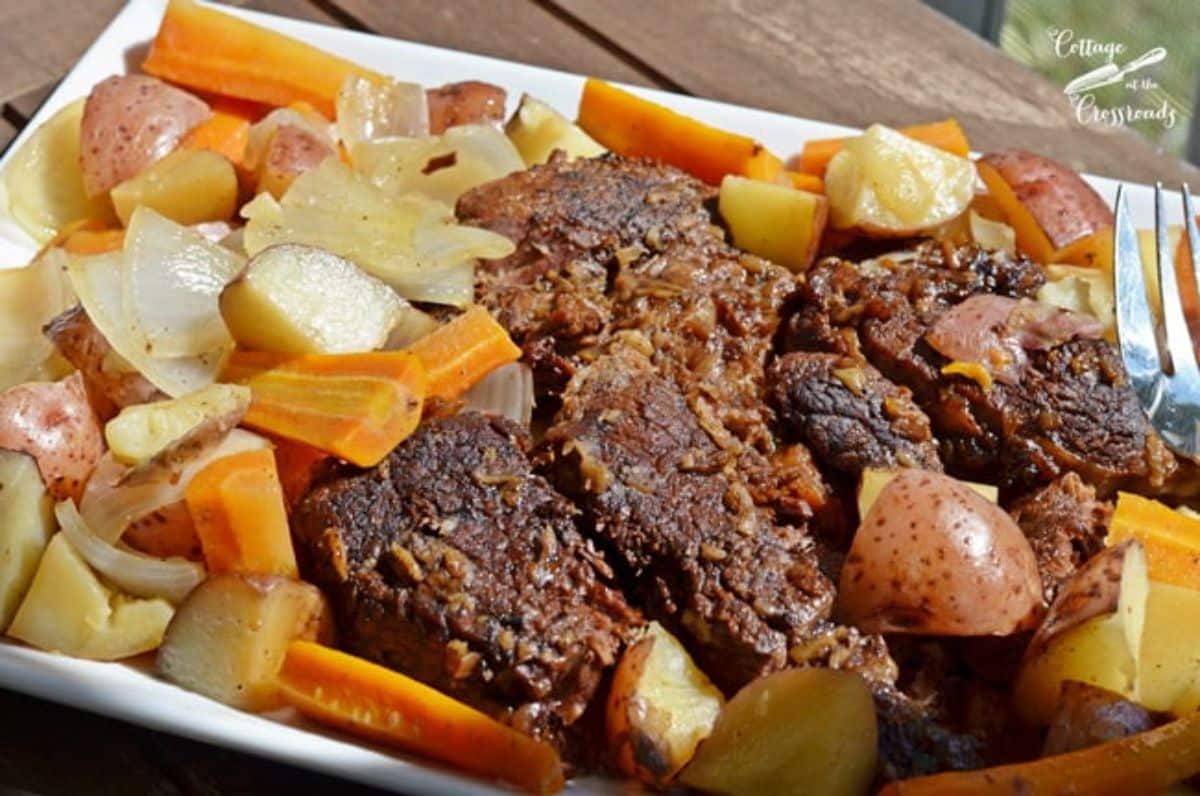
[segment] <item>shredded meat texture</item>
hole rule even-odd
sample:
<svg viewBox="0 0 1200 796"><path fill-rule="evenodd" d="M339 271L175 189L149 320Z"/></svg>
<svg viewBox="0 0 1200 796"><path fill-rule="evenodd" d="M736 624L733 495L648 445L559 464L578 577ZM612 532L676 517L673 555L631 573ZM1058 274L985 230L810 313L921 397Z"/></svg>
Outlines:
<svg viewBox="0 0 1200 796"><path fill-rule="evenodd" d="M1103 549L1113 509L1112 504L1097 498L1095 489L1088 485L1075 473L1068 473L1049 484L1015 501L1008 509L1026 535L1037 559L1048 603L1052 600L1059 587L1089 559Z"/></svg>
<svg viewBox="0 0 1200 796"><path fill-rule="evenodd" d="M341 642L348 650L412 676L535 735L560 740L564 729L578 720L641 618L607 582L611 573L603 558L577 533L572 505L531 470L525 452L529 441L525 432L509 421L473 412L427 422L374 469L329 481L308 494L291 520L303 575L326 592L337 615Z"/></svg>
<svg viewBox="0 0 1200 796"><path fill-rule="evenodd" d="M917 467L941 471L941 464L928 417L913 401L910 391L892 383L870 365L835 354L796 352L785 355L774 362L768 373L768 395L776 411L781 435L804 443L824 466L856 482L865 468Z"/></svg>
<svg viewBox="0 0 1200 796"><path fill-rule="evenodd" d="M825 621L832 606L833 586L819 571L810 539L796 528L774 524L769 513L755 505L733 457L716 445L693 413L678 386L658 373L648 359L630 349L619 349L585 368L569 385L556 421L545 436L540 460L555 484L582 507L587 529L617 561L634 597L648 614L680 635L704 670L728 691L787 664L789 647L828 631ZM876 641L878 657L887 658L881 644Z"/></svg>
<svg viewBox="0 0 1200 796"><path fill-rule="evenodd" d="M1171 490L1178 463L1149 425L1112 346L1103 340L1075 338L1045 350L1030 352L1029 365L1018 384L981 384L966 375L941 372L950 362L930 347L924 336L948 308L983 291L1016 298L1033 297L1044 280L1040 268L1026 259L967 247L955 251L925 243L911 257L858 264L828 259L814 268L799 292L782 341L786 349L832 352L869 361L887 377L911 389L916 400L929 416L948 472L962 478L998 483L1008 493L1021 493L1074 471L1106 497L1122 488L1153 493Z"/></svg>

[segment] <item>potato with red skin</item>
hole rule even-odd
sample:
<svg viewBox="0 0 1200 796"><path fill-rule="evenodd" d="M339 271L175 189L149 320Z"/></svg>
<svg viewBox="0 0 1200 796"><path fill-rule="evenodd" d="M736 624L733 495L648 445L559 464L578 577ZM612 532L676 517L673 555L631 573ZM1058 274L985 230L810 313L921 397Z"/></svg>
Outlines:
<svg viewBox="0 0 1200 796"><path fill-rule="evenodd" d="M88 196L98 196L134 176L175 149L184 136L212 116L208 105L193 95L155 78L142 75L112 76L97 84L92 90L86 102L81 127L80 163L83 171L85 188Z"/></svg>
<svg viewBox="0 0 1200 796"><path fill-rule="evenodd" d="M486 82L470 80L450 84L426 90L429 121L429 131L431 135L439 135L450 127L467 124L500 124L504 119L505 113L506 91L500 87Z"/></svg>
<svg viewBox="0 0 1200 796"><path fill-rule="evenodd" d="M1042 584L1034 554L1027 539L1009 515L966 485L940 473L908 469L892 479L880 493L857 530L840 577L836 613L840 620L868 632L961 636L1007 635L1034 626L1043 614Z"/></svg>
<svg viewBox="0 0 1200 796"><path fill-rule="evenodd" d="M336 154L328 142L312 131L302 126L284 123L278 126L271 138L258 169L258 192L266 191L280 199L294 180L301 174L320 165L324 160Z"/></svg>
<svg viewBox="0 0 1200 796"><path fill-rule="evenodd" d="M1054 249L1060 249L1099 230L1112 227L1114 223L1113 213L1103 198L1074 171L1051 159L1022 150L1004 150L983 155L979 160L991 166L1012 189L1017 199L1029 212L1041 228Z"/></svg>
<svg viewBox="0 0 1200 796"><path fill-rule="evenodd" d="M105 450L99 421L88 399L82 375L77 372L57 382L31 382L15 386L0 394L0 447L26 453L34 457L51 496L55 501L80 497L87 480Z"/></svg>

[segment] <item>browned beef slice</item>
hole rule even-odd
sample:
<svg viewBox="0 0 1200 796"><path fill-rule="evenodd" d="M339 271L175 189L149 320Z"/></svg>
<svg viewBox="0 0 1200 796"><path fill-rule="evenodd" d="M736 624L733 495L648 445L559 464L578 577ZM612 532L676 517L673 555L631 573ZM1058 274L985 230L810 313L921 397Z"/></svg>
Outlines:
<svg viewBox="0 0 1200 796"><path fill-rule="evenodd" d="M556 422L546 434L542 459L555 484L581 506L590 531L621 565L631 593L647 613L680 635L702 667L723 688L734 689L787 663L789 646L819 630L832 605L833 587L818 571L810 540L796 528L775 526L766 512L754 506L733 459L717 446L701 426L676 385L659 375L645 357L626 349L604 356L578 374L569 386Z"/></svg>
<svg viewBox="0 0 1200 796"><path fill-rule="evenodd" d="M1084 563L1103 548L1113 508L1111 504L1097 499L1095 489L1088 485L1075 473L1068 473L1049 484L1019 499L1009 507L1010 513L1026 535L1036 555L1049 602L1057 591L1058 587Z"/></svg>
<svg viewBox="0 0 1200 796"><path fill-rule="evenodd" d="M1178 465L1145 419L1113 347L1105 341L1077 339L1031 355L1030 365L1019 383L985 389L965 376L940 373L948 361L930 347L923 337L944 311L975 293L990 292L1013 297L1032 297L1044 280L1039 268L1028 260L968 247L950 253L931 245L922 245L913 257L857 265L841 261L825 261L813 269L796 297L796 311L789 320L782 342L786 350L819 350L866 358L887 377L908 387L931 420L947 470L956 476L998 483L1010 491L1021 492L1050 481L1067 471L1077 472L1105 496L1121 488L1148 491L1162 490Z"/></svg>
<svg viewBox="0 0 1200 796"><path fill-rule="evenodd" d="M575 365L573 354L592 343L611 321L612 304L606 294L611 271L617 264L677 241L700 242L721 237L703 204L715 196L714 189L677 170L651 161L605 156L568 162L562 158L475 188L460 198L456 209L460 221L504 234L518 247L508 258L483 262L477 274L477 299L494 312L516 342L523 347L544 380L558 377L559 388Z"/></svg>
<svg viewBox="0 0 1200 796"><path fill-rule="evenodd" d="M298 507L292 522L303 575L323 589L333 603L343 646L352 652L406 673L528 731L552 736L581 715L637 618L619 594L603 584L610 572L600 556L577 534L571 505L531 470L524 452L529 438L514 423L475 412L426 422L376 468L318 486Z"/></svg>
<svg viewBox="0 0 1200 796"><path fill-rule="evenodd" d="M982 767L985 763L982 751L982 741L971 734L950 729L925 706L894 689L875 689L875 701L877 717L880 779L890 781L931 774L948 770L968 770Z"/></svg>
<svg viewBox="0 0 1200 796"><path fill-rule="evenodd" d="M856 480L865 468L921 467L925 469L942 470L928 417L913 403L910 391L891 382L868 364L834 354L798 352L785 355L774 362L768 373L768 395L776 412L781 433L786 437L804 442L825 467Z"/></svg>

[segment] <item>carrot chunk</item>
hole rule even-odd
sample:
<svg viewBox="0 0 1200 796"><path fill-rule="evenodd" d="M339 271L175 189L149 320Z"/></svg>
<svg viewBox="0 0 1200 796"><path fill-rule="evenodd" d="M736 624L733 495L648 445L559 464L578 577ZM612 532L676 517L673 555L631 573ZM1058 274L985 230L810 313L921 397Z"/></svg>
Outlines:
<svg viewBox="0 0 1200 796"><path fill-rule="evenodd" d="M554 748L502 724L484 714L406 676L342 652L307 641L292 641L277 680L285 701L312 718L366 738L432 757L487 778L502 780L534 793L554 793L565 785L561 762Z"/></svg>
<svg viewBox="0 0 1200 796"><path fill-rule="evenodd" d="M716 185L728 174L770 181L776 180L782 170L782 161L751 138L715 128L594 78L586 80L580 106L578 123L583 130L608 149L621 155L656 158L690 173L709 184Z"/></svg>
<svg viewBox="0 0 1200 796"><path fill-rule="evenodd" d="M952 118L932 123L898 128L899 132L934 147L961 157L966 157L970 150L966 136L958 122ZM841 150L846 138L831 138L806 141L801 152L789 163L789 167L807 174L822 176L830 160Z"/></svg>
<svg viewBox="0 0 1200 796"><path fill-rule="evenodd" d="M460 396L491 371L500 366L520 359L521 351L511 340L505 330L481 306L473 306L461 315L417 341L408 349L423 362L428 375L428 396L449 400Z"/></svg>
<svg viewBox="0 0 1200 796"><path fill-rule="evenodd" d="M351 74L382 81L380 74L302 42L188 0L171 0L149 53L142 66L147 73L190 88L283 107L294 101L307 101L329 118L333 118L336 95L344 79Z"/></svg>
<svg viewBox="0 0 1200 796"><path fill-rule="evenodd" d="M1012 188L994 167L987 163L976 161L977 172L987 188L989 193L1004 212L1007 222L1014 230L1018 249L1040 264L1054 262L1055 248L1038 222L1026 206L1021 202Z"/></svg>
<svg viewBox="0 0 1200 796"><path fill-rule="evenodd" d="M786 178L786 184L793 188L823 195L825 191L824 181L822 177L797 171L787 170L783 172Z"/></svg>
<svg viewBox="0 0 1200 796"><path fill-rule="evenodd" d="M217 459L198 472L185 490L185 499L209 571L267 574L297 577L298 571L273 453L268 449L256 449Z"/></svg>
<svg viewBox="0 0 1200 796"><path fill-rule="evenodd" d="M1076 751L1028 762L966 772L951 772L891 783L881 790L879 796L1012 796L1049 796L1061 794L1091 794L1095 796L1118 796L1159 793L1176 783L1200 772L1200 711L1152 730Z"/></svg>
<svg viewBox="0 0 1200 796"><path fill-rule="evenodd" d="M1151 579L1183 587L1200 590L1200 520L1178 512L1160 502L1130 493L1120 492L1106 541L1110 545L1116 545L1130 538L1137 538L1145 549Z"/></svg>
<svg viewBox="0 0 1200 796"><path fill-rule="evenodd" d="M231 355L223 375L224 380L250 386L253 400L242 422L249 427L310 445L361 466L374 466L414 430L419 422L428 381L422 361L412 353L395 351L356 354L291 356L277 353L239 351Z"/></svg>
<svg viewBox="0 0 1200 796"><path fill-rule="evenodd" d="M208 150L224 156L236 166L241 167L244 163L251 125L261 115L261 105L225 97L214 97L210 103L212 114L209 119L190 131L180 144L181 148L195 150Z"/></svg>

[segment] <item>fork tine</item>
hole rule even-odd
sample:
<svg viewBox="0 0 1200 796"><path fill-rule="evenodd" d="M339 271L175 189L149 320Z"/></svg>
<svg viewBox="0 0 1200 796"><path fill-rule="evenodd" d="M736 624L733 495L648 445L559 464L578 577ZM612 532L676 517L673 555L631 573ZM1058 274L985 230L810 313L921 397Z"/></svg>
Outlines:
<svg viewBox="0 0 1200 796"><path fill-rule="evenodd" d="M1200 233L1197 228L1196 213L1188 185L1184 183L1182 187L1185 221L1185 228L1189 243L1193 273L1197 290L1200 291Z"/></svg>
<svg viewBox="0 0 1200 796"><path fill-rule="evenodd" d="M1175 374L1189 374L1200 378L1200 369L1197 365L1195 352L1182 306L1174 257L1169 245L1164 196L1161 183L1156 183L1155 192L1156 239L1156 258L1167 351L1170 355L1172 370Z"/></svg>
<svg viewBox="0 0 1200 796"><path fill-rule="evenodd" d="M1129 215L1124 186L1119 186L1117 192L1114 234L1114 269L1117 336L1122 360L1131 379L1141 393L1143 386L1156 383L1160 367L1159 356L1152 316L1148 301L1137 235Z"/></svg>

